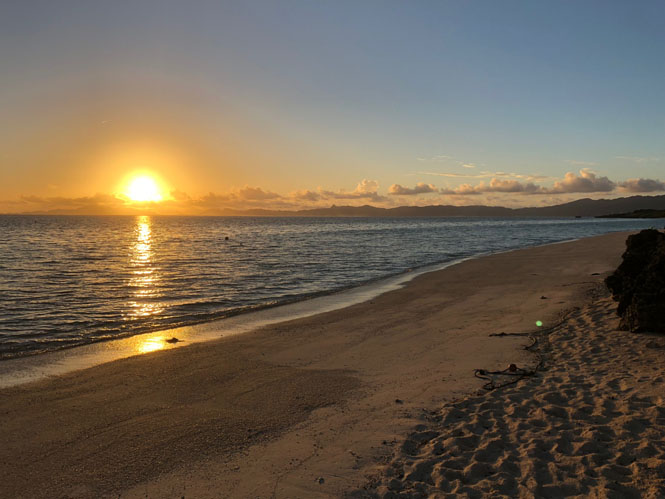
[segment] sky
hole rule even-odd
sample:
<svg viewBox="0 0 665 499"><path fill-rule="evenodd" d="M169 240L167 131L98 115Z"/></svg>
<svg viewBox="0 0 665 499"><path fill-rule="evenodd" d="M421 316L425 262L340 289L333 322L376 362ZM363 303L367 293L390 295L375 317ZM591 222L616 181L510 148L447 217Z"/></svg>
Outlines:
<svg viewBox="0 0 665 499"><path fill-rule="evenodd" d="M213 214L231 208L295 209L336 204L385 206L446 204L461 205L543 206L577 199L663 194L665 175L665 6L662 1L542 1L534 0L344 1L206 1L138 0L121 2L1 0L0 13L0 212L67 210L118 214L138 205L127 194L129 185L138 174L155 179L164 200L141 207L165 213Z"/></svg>

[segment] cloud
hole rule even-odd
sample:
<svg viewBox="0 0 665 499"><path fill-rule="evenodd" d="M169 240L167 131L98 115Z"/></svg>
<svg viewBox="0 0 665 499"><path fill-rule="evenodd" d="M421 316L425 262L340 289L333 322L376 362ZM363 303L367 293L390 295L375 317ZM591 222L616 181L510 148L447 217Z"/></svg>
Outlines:
<svg viewBox="0 0 665 499"><path fill-rule="evenodd" d="M637 163L651 162L660 161L661 159L657 157L646 157L626 156L615 156L616 159L619 159L632 162Z"/></svg>
<svg viewBox="0 0 665 499"><path fill-rule="evenodd" d="M29 196L25 195L20 197L16 207L22 212L64 212L94 214L112 214L125 205L124 200L112 195L99 193L92 196L78 197L74 198Z"/></svg>
<svg viewBox="0 0 665 499"><path fill-rule="evenodd" d="M377 181L364 179L357 185L355 192L365 194L376 193L378 189L379 185Z"/></svg>
<svg viewBox="0 0 665 499"><path fill-rule="evenodd" d="M260 187L244 186L244 187L230 191L226 193L211 193L195 198L190 198L187 194L178 192L171 193L173 200L165 202L160 205L166 208L183 208L194 207L207 210L236 209L263 208L274 208L291 205L290 201L279 194L264 190Z"/></svg>
<svg viewBox="0 0 665 499"><path fill-rule="evenodd" d="M321 195L319 193L309 190L298 190L289 194L292 199L303 201L315 202L321 199Z"/></svg>
<svg viewBox="0 0 665 499"><path fill-rule="evenodd" d="M496 172L482 171L477 174L466 174L443 172L419 171L418 174L423 175L429 175L450 178L472 178L483 179L497 177L519 179L529 181L553 180L555 178L553 177L535 174L527 174L509 173L501 171Z"/></svg>
<svg viewBox="0 0 665 499"><path fill-rule="evenodd" d="M495 178L492 178L488 186L483 188L483 192L520 193L518 192L533 193L541 192L542 188L530 182L525 184L515 180L503 180Z"/></svg>
<svg viewBox="0 0 665 499"><path fill-rule="evenodd" d="M634 179L629 179L623 182L619 182L618 185L620 190L625 192L638 193L665 191L665 183L659 180L651 179L636 178Z"/></svg>
<svg viewBox="0 0 665 499"><path fill-rule="evenodd" d="M377 202L386 200L386 197L378 194L379 183L373 180L363 179L356 187L355 191L330 191L319 188L319 193L322 198L329 199L345 200L362 199L369 200Z"/></svg>
<svg viewBox="0 0 665 499"><path fill-rule="evenodd" d="M665 191L665 183L658 180L648 179L632 179L622 182L616 183L604 176L600 176L586 168L579 171L579 176L571 172L566 173L563 179L555 182L551 188L544 187L530 182L524 183L514 180L504 180L497 178L492 178L488 184L482 182L476 186L463 185L454 190L454 194L487 193L493 192L498 193L551 194L590 193L603 193L615 191L618 186L620 190L627 192L646 192Z"/></svg>
<svg viewBox="0 0 665 499"><path fill-rule="evenodd" d="M473 162L460 160L448 155L441 154L429 157L418 157L416 161L425 162L451 162L456 164L464 168L470 168L468 169L476 168L476 163Z"/></svg>
<svg viewBox="0 0 665 499"><path fill-rule="evenodd" d="M532 182L525 183L512 179L492 178L489 183L481 182L475 186L464 184L452 190L442 190L442 194L459 194L502 193L547 194L578 193L610 192L616 189L617 184L605 177L597 177L596 174L587 169L581 169L578 176L571 172L566 173L563 180L555 182L552 188L543 187ZM510 177L514 174L502 174L506 177ZM519 176L528 178L530 176Z"/></svg>
<svg viewBox="0 0 665 499"><path fill-rule="evenodd" d="M476 188L478 187L470 184L462 184L453 190L443 189L441 191L442 194L449 194L470 195L474 195L479 194L482 192Z"/></svg>
<svg viewBox="0 0 665 499"><path fill-rule="evenodd" d="M235 196L228 194L217 194L211 192L207 194L197 198L190 199L189 203L193 205L208 208L215 208L226 204L231 202L235 200Z"/></svg>
<svg viewBox="0 0 665 499"><path fill-rule="evenodd" d="M246 200L261 200L278 199L282 197L282 196L276 193L264 190L258 187L245 186L234 193L241 199Z"/></svg>
<svg viewBox="0 0 665 499"><path fill-rule="evenodd" d="M188 194L183 192L176 189L177 190L174 190L170 191L170 195L174 200L179 201L183 201L191 199L189 195Z"/></svg>
<svg viewBox="0 0 665 499"><path fill-rule="evenodd" d="M456 173L438 172L432 172L422 171L416 173L423 175L428 175L445 177L454 178L486 178L490 175L478 174L460 174Z"/></svg>
<svg viewBox="0 0 665 499"><path fill-rule="evenodd" d="M452 159L452 157L447 155L434 155L436 156L426 157L418 157L417 160L420 161L425 162L429 161L436 162L445 161L449 159Z"/></svg>
<svg viewBox="0 0 665 499"><path fill-rule="evenodd" d="M23 196L14 200L0 200L0 209L13 213L47 213L119 214L155 213L166 214L194 214L211 215L228 213L234 210L264 209L269 210L290 210L324 205L339 200L347 200L349 204L372 203L390 203L389 198L378 193L379 185L375 180L362 179L353 190L330 191L319 187L317 190L300 190L284 195L256 186L246 186L219 193L210 192L204 195L192 196L176 189L171 191L168 198L158 203L133 203L123 194L98 194L94 196L74 198L27 196Z"/></svg>
<svg viewBox="0 0 665 499"><path fill-rule="evenodd" d="M362 179L353 190L327 190L321 187L313 190L297 190L285 195L270 191L258 186L246 186L223 192L192 196L178 190L171 191L168 199L158 203L132 203L124 195L100 194L78 198L24 196L10 200L0 200L0 209L8 213L56 213L79 214L147 214L151 213L170 214L215 215L232 214L236 211L257 209L272 210L292 210L341 204L370 204L387 207L403 203L415 205L424 204L419 195L427 195L432 202L445 201L447 196L452 196L455 204L501 203L506 205L545 204L554 204L579 198L575 193L583 193L591 196L604 194L665 192L665 182L657 179L635 178L615 182L588 169L582 169L577 173L567 172L565 176L545 185L527 180L536 176L502 172L495 172L491 178L484 176L493 172L482 172L478 175L440 174L454 178L469 178L478 180L463 183L457 186L438 188L433 184L419 182L411 186L392 184L388 190L388 196L379 194L379 185L376 180Z"/></svg>
<svg viewBox="0 0 665 499"><path fill-rule="evenodd" d="M498 176L503 176L509 178L513 178L520 179L528 181L534 181L553 180L554 177L544 175L532 174L523 174L509 173L511 174L497 175Z"/></svg>
<svg viewBox="0 0 665 499"><path fill-rule="evenodd" d="M526 193L530 194L543 193L544 189L542 187L532 183L523 183L516 180L504 180L496 178L492 178L489 183L481 182L477 185L463 184L454 189L441 189L440 194L457 195L471 195L487 193Z"/></svg>
<svg viewBox="0 0 665 499"><path fill-rule="evenodd" d="M430 193L438 192L436 187L433 185L420 182L416 186L412 188L404 187L398 184L394 184L390 186L389 191L389 195L414 195Z"/></svg>
<svg viewBox="0 0 665 499"><path fill-rule="evenodd" d="M616 188L616 184L606 177L597 177L596 174L588 169L583 169L579 171L579 176L571 172L566 173L563 180L556 182L552 189L546 189L546 193L581 193L604 192L611 192Z"/></svg>
<svg viewBox="0 0 665 499"><path fill-rule="evenodd" d="M570 159L565 161L567 163L577 166L595 166L599 164L596 162L591 161L575 160Z"/></svg>

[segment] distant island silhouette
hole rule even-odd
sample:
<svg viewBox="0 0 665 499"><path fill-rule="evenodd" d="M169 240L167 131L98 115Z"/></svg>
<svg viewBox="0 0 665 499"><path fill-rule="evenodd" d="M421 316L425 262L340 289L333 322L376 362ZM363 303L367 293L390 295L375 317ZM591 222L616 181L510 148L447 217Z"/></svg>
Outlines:
<svg viewBox="0 0 665 499"><path fill-rule="evenodd" d="M247 216L270 217L575 217L660 218L665 212L665 195L651 196L638 196L640 195L613 199L595 199L585 198L562 204L540 207L511 208L498 206L475 205L467 206L441 205L417 206L403 206L391 208L382 208L369 205L355 206L332 206L325 208L317 208L297 210L277 210L259 209L237 210L225 208L211 209L197 215L210 216ZM89 212L84 209L67 210L59 209L55 210L22 213L26 215L111 215L109 211ZM159 214L159 209L155 208L153 214Z"/></svg>
<svg viewBox="0 0 665 499"><path fill-rule="evenodd" d="M420 206L403 206L392 208L382 208L369 205L357 206L332 206L328 208L317 208L293 211L256 209L250 210L224 210L218 214L245 216L285 216L308 217L461 217L469 216L478 217L593 217L610 216L614 213L619 213L618 217L625 218L628 213L637 213L636 218L641 218L637 210L652 210L665 211L665 195L657 196L634 196L612 199L595 199L585 198L562 204L542 207L510 208L498 206L475 205L469 206L440 205Z"/></svg>
<svg viewBox="0 0 665 499"><path fill-rule="evenodd" d="M627 213L619 213L599 216L596 218L642 218L646 219L653 218L665 218L665 209L656 210L654 209L640 209Z"/></svg>

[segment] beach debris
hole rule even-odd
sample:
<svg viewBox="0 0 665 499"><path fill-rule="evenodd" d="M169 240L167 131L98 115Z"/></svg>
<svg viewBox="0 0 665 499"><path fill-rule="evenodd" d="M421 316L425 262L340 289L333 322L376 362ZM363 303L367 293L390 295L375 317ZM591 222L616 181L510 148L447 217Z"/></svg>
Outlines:
<svg viewBox="0 0 665 499"><path fill-rule="evenodd" d="M324 477L319 477L315 480L320 484L324 484L325 480Z"/></svg>
<svg viewBox="0 0 665 499"><path fill-rule="evenodd" d="M501 371L491 371L484 369L475 369L474 374L475 377L485 380L486 382L483 386L484 389L490 391L499 388L514 384L527 377L534 376L538 369L527 369L521 368L514 364L510 364L509 367ZM502 377L500 376L510 376L509 381L501 383L496 382Z"/></svg>
<svg viewBox="0 0 665 499"><path fill-rule="evenodd" d="M495 337L514 336L529 336L530 333L525 332L519 333L511 333L501 332L499 333L493 333L489 334L489 337Z"/></svg>
<svg viewBox="0 0 665 499"><path fill-rule="evenodd" d="M543 295L539 298L542 300L547 299L547 297Z"/></svg>
<svg viewBox="0 0 665 499"><path fill-rule="evenodd" d="M526 350L530 350L537 345L538 339L531 333L526 332L516 333L510 333L503 332L499 333L493 333L489 334L489 337L497 337L516 336L529 337L531 340L531 344L523 348ZM550 330L552 329L554 328L550 328Z"/></svg>
<svg viewBox="0 0 665 499"><path fill-rule="evenodd" d="M225 240L228 241L229 240L229 236L225 236Z"/></svg>
<svg viewBox="0 0 665 499"><path fill-rule="evenodd" d="M665 233L652 229L646 229L636 234L630 235L626 241L626 250L622 257L623 261L613 274L606 278L605 282L612 293L614 300L618 302L617 313L621 318L618 329L639 332L649 331L665 333Z"/></svg>
<svg viewBox="0 0 665 499"><path fill-rule="evenodd" d="M506 332L488 334L490 337L519 336L528 336L531 340L531 344L524 347L525 350L535 352L538 358L538 362L534 368L530 369L521 368L515 364L511 364L505 369L501 371L491 371L484 369L474 369L474 376L486 381L482 388L489 391L511 385L516 383L527 377L535 376L544 366L545 359L539 347L538 337L546 336L566 321L568 316L572 311L567 312L559 323L552 325L547 328L538 330L538 333L504 333ZM542 321L537 321L536 325L540 327L543 325ZM509 381L500 382L501 379ZM501 378L506 375L509 378Z"/></svg>
<svg viewBox="0 0 665 499"><path fill-rule="evenodd" d="M404 403L403 400L402 400L398 398L396 400L395 398L395 403L398 404L402 404Z"/></svg>
<svg viewBox="0 0 665 499"><path fill-rule="evenodd" d="M167 343L174 344L179 342L183 340L181 340L175 337L171 337L171 338L164 341Z"/></svg>

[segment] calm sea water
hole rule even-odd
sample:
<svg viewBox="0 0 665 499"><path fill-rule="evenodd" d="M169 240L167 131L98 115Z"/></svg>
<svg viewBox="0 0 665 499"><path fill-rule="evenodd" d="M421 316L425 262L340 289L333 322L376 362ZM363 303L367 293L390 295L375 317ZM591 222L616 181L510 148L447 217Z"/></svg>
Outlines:
<svg viewBox="0 0 665 499"><path fill-rule="evenodd" d="M228 315L342 289L423 266L491 252L623 230L641 229L655 225L653 220L564 219L493 219L463 218L393 219L178 217L106 217L0 216L0 358L8 358L221 318Z"/></svg>

